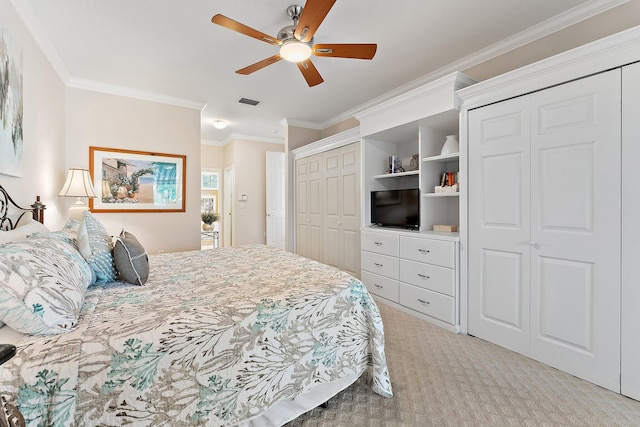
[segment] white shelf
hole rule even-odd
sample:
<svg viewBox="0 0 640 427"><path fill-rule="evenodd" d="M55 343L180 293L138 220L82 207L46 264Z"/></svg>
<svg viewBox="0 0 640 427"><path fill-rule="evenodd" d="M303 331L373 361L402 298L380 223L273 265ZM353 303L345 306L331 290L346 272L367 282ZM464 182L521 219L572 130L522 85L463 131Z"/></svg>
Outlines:
<svg viewBox="0 0 640 427"><path fill-rule="evenodd" d="M426 157L421 160L424 162L446 162L456 160L459 158L459 153L453 153L449 154L441 155L436 156Z"/></svg>
<svg viewBox="0 0 640 427"><path fill-rule="evenodd" d="M412 171L402 172L396 173L392 173L376 175L372 178L378 179L391 178L406 176L418 175L419 174L419 170L416 170Z"/></svg>
<svg viewBox="0 0 640 427"><path fill-rule="evenodd" d="M458 197L460 193L458 192L453 192L449 193L423 193L423 197Z"/></svg>

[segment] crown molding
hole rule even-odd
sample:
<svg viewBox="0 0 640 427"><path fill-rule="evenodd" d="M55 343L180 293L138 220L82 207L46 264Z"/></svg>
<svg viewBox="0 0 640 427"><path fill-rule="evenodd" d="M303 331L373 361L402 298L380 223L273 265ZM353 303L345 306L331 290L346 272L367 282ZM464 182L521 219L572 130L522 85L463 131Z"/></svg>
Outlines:
<svg viewBox="0 0 640 427"><path fill-rule="evenodd" d="M224 140L223 144L225 145L233 141L240 140L257 142L277 144L284 144L285 142L284 138L268 138L260 136L236 133L232 133L231 135Z"/></svg>
<svg viewBox="0 0 640 427"><path fill-rule="evenodd" d="M593 74L632 63L640 60L640 25L632 28L542 60L465 88L457 92L462 102L464 111L512 97L542 89Z"/></svg>
<svg viewBox="0 0 640 427"><path fill-rule="evenodd" d="M312 122L294 119L288 118L283 118L280 123L284 126L292 126L310 129L317 130L323 130L328 126L325 126L321 123Z"/></svg>
<svg viewBox="0 0 640 427"><path fill-rule="evenodd" d="M632 0L592 0L551 18L486 48L458 60L408 83L370 100L352 109L331 118L316 126L324 126L323 129L337 124L377 105L454 72L465 70L554 33L626 3Z"/></svg>
<svg viewBox="0 0 640 427"><path fill-rule="evenodd" d="M297 159L307 157L330 150L342 147L360 141L360 131L359 127L354 127L354 128L341 132L295 149L291 151L294 159Z"/></svg>
<svg viewBox="0 0 640 427"><path fill-rule="evenodd" d="M72 77L67 84L68 87L76 88L133 98L148 101L178 106L202 111L207 104L203 102L190 100L182 98L168 96L153 92L144 91L122 86L114 85L91 80L81 79Z"/></svg>
<svg viewBox="0 0 640 427"><path fill-rule="evenodd" d="M226 144L225 143L218 141L210 140L206 139L202 139L201 142L202 145L213 146L218 147L222 147Z"/></svg>

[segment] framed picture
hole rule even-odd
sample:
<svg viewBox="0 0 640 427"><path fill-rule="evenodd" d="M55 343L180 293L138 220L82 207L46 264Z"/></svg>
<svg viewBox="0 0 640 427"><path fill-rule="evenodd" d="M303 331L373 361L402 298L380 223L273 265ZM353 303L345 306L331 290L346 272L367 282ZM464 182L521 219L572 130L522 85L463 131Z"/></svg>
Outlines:
<svg viewBox="0 0 640 427"><path fill-rule="evenodd" d="M186 175L186 156L110 148L89 147L89 169L92 177L97 198L88 200L91 212L105 213L110 212L185 212Z"/></svg>

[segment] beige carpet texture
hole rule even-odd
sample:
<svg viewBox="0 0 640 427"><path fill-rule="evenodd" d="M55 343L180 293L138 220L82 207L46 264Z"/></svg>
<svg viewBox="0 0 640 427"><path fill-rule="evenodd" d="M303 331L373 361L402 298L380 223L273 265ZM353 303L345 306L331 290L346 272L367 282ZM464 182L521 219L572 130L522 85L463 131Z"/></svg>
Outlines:
<svg viewBox="0 0 640 427"><path fill-rule="evenodd" d="M378 302L384 322L386 341L385 345L394 397L387 399L374 394L368 385L366 376L330 400L326 409L317 408L289 423L286 427L383 426L632 426L640 426L640 402L615 393L480 339L464 335L457 335Z"/></svg>

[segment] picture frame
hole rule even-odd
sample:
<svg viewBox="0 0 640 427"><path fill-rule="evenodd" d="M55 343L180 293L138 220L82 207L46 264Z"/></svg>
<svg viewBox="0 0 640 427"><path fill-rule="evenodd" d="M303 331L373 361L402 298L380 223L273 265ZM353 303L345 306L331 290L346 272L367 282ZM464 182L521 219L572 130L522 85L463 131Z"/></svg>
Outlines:
<svg viewBox="0 0 640 427"><path fill-rule="evenodd" d="M154 212L185 212L186 206L186 155L181 155L89 146L89 170L97 197L88 199L90 212L103 213L129 212L133 213Z"/></svg>

